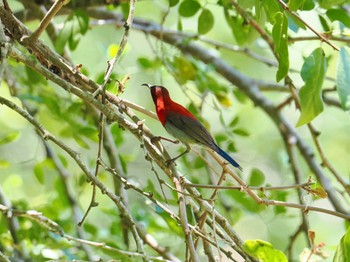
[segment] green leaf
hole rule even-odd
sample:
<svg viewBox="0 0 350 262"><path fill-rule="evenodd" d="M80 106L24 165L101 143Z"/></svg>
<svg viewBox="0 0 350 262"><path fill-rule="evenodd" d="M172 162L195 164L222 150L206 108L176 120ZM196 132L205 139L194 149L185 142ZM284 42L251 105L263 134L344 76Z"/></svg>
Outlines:
<svg viewBox="0 0 350 262"><path fill-rule="evenodd" d="M197 71L194 65L187 59L183 57L179 56L175 57L174 56L173 66L175 67L174 70L177 78L180 83L185 83L189 80L195 80L196 75Z"/></svg>
<svg viewBox="0 0 350 262"><path fill-rule="evenodd" d="M213 28L214 24L214 17L211 11L207 9L203 9L198 19L198 33L201 34L205 34L207 33Z"/></svg>
<svg viewBox="0 0 350 262"><path fill-rule="evenodd" d="M341 105L345 110L349 110L350 108L350 59L349 48L345 47L340 48L338 64L337 73L337 89Z"/></svg>
<svg viewBox="0 0 350 262"><path fill-rule="evenodd" d="M232 102L230 98L226 92L222 91L217 91L216 93L215 91L215 96L220 104L225 107L229 107L232 106Z"/></svg>
<svg viewBox="0 0 350 262"><path fill-rule="evenodd" d="M243 129L237 128L238 129L234 129L233 132L234 133L240 136L247 137L250 135L248 131L247 133L247 131Z"/></svg>
<svg viewBox="0 0 350 262"><path fill-rule="evenodd" d="M44 184L45 180L45 173L46 169L50 169L54 168L54 164L52 160L50 159L46 159L41 162L39 162L35 165L33 170L34 172L34 174L40 184Z"/></svg>
<svg viewBox="0 0 350 262"><path fill-rule="evenodd" d="M265 179L263 172L258 169L254 168L251 173L249 179L249 185L252 186L260 186L264 183Z"/></svg>
<svg viewBox="0 0 350 262"><path fill-rule="evenodd" d="M275 22L275 18L278 13L283 12L283 11L281 7L277 2L277 1L266 0L262 0L262 4L266 14L269 21L270 22L274 24Z"/></svg>
<svg viewBox="0 0 350 262"><path fill-rule="evenodd" d="M10 162L3 160L0 159L0 168L6 168L10 166Z"/></svg>
<svg viewBox="0 0 350 262"><path fill-rule="evenodd" d="M333 260L333 262L337 262L350 261L350 226L347 231L340 241L340 242L335 253Z"/></svg>
<svg viewBox="0 0 350 262"><path fill-rule="evenodd" d="M79 134L75 133L73 135L74 140L78 143L78 146L79 144L82 148L89 149L90 149L90 147L82 138Z"/></svg>
<svg viewBox="0 0 350 262"><path fill-rule="evenodd" d="M88 31L89 27L89 17L86 12L87 11L81 10L83 9L79 9L75 11L75 18L79 26L79 32L83 35Z"/></svg>
<svg viewBox="0 0 350 262"><path fill-rule="evenodd" d="M313 51L309 57L307 57L302 67L301 76L305 84L301 89L299 93L301 108L301 115L298 121L297 126L298 127L304 124L308 123L312 120L319 114L323 111L323 107L322 94L321 92L327 66L324 52L322 48L318 48Z"/></svg>
<svg viewBox="0 0 350 262"><path fill-rule="evenodd" d="M263 262L288 262L287 258L283 252L274 248L271 244L262 240L247 240L244 244L243 248L247 253L256 258L260 261Z"/></svg>
<svg viewBox="0 0 350 262"><path fill-rule="evenodd" d="M348 14L345 10L339 9L331 9L327 11L326 14L328 17L332 22L337 21L339 21L343 23L346 27L350 27L350 18Z"/></svg>
<svg viewBox="0 0 350 262"><path fill-rule="evenodd" d="M17 131L13 131L15 132L12 132L0 138L0 145L2 145L10 143L13 141L15 141L19 136L19 132Z"/></svg>
<svg viewBox="0 0 350 262"><path fill-rule="evenodd" d="M180 16L179 15L177 22L177 29L178 31L182 31L183 29L182 21Z"/></svg>
<svg viewBox="0 0 350 262"><path fill-rule="evenodd" d="M329 32L331 30L330 25L329 27L327 20L322 16L320 15L318 16L323 29L325 32Z"/></svg>
<svg viewBox="0 0 350 262"><path fill-rule="evenodd" d="M193 0L184 0L180 5L178 11L181 16L186 17L191 17L195 15L197 13L201 6L197 1Z"/></svg>
<svg viewBox="0 0 350 262"><path fill-rule="evenodd" d="M178 4L179 0L168 0L170 8L171 7L176 6Z"/></svg>
<svg viewBox="0 0 350 262"><path fill-rule="evenodd" d="M318 0L318 1L320 5L320 7L324 8L325 9L329 9L334 6L339 5L340 5L346 2L346 0Z"/></svg>
<svg viewBox="0 0 350 262"><path fill-rule="evenodd" d="M303 6L306 0L289 0L288 5L290 9L290 10L295 11L296 11L301 7Z"/></svg>
<svg viewBox="0 0 350 262"><path fill-rule="evenodd" d="M274 42L274 47L275 51L278 55L279 59L279 65L276 77L276 81L278 82L286 76L288 72L289 66L288 40L288 21L287 16L283 13L280 12L275 15L275 22L272 31L272 35Z"/></svg>
<svg viewBox="0 0 350 262"><path fill-rule="evenodd" d="M227 12L226 16L226 20L229 26L230 27L234 37L238 44L238 45L242 45L246 43L248 38L247 37L247 33L244 26L243 26L245 21L244 20L242 17L238 16L235 16L229 15Z"/></svg>

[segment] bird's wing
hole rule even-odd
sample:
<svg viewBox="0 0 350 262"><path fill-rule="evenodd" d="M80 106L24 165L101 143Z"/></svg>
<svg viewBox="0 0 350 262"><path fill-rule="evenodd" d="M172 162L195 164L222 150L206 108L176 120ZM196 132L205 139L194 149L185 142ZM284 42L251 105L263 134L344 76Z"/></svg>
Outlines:
<svg viewBox="0 0 350 262"><path fill-rule="evenodd" d="M205 127L201 124L198 120L188 116L186 116L179 114L172 114L172 113L166 118L167 122L180 130L193 140L192 143L197 143L210 148L216 151L217 150L216 145L212 137Z"/></svg>

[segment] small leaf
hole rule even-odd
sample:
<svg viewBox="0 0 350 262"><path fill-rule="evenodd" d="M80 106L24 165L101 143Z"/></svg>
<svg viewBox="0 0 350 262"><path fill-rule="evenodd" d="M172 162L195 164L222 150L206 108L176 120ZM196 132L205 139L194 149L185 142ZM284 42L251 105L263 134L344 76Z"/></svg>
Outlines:
<svg viewBox="0 0 350 262"><path fill-rule="evenodd" d="M262 0L262 4L266 14L269 21L270 22L273 24L275 23L275 18L277 14L283 11L280 5L275 1L268 1L264 0L263 2Z"/></svg>
<svg viewBox="0 0 350 262"><path fill-rule="evenodd" d="M232 102L227 93L226 93L222 91L217 91L216 93L215 91L215 96L221 105L225 107L229 107L232 106Z"/></svg>
<svg viewBox="0 0 350 262"><path fill-rule="evenodd" d="M325 9L329 9L334 6L338 5L342 5L341 4L346 2L346 0L318 0L320 7L324 8Z"/></svg>
<svg viewBox="0 0 350 262"><path fill-rule="evenodd" d="M10 166L10 162L9 162L5 160L1 160L0 158L0 168L6 168Z"/></svg>
<svg viewBox="0 0 350 262"><path fill-rule="evenodd" d="M198 33L201 34L205 34L207 33L213 28L214 24L214 17L211 11L207 9L203 9L198 19Z"/></svg>
<svg viewBox="0 0 350 262"><path fill-rule="evenodd" d="M295 11L296 11L301 7L303 6L306 0L290 0L288 3L288 7L289 5L290 10Z"/></svg>
<svg viewBox="0 0 350 262"><path fill-rule="evenodd" d="M350 18L346 11L341 9L331 9L327 11L326 14L331 21L339 21L343 23L346 27L350 27Z"/></svg>
<svg viewBox="0 0 350 262"><path fill-rule="evenodd" d="M177 22L177 29L178 31L182 31L183 29L182 21L180 16L179 15Z"/></svg>
<svg viewBox="0 0 350 262"><path fill-rule="evenodd" d="M301 115L298 121L297 126L298 127L304 124L308 123L312 120L319 114L323 111L323 104L321 91L326 71L327 66L324 52L322 48L316 48L309 57L307 57L302 67L301 74L302 79L304 80L305 84L301 89L299 93L301 108Z"/></svg>
<svg viewBox="0 0 350 262"><path fill-rule="evenodd" d="M323 29L325 32L329 32L331 30L329 25L328 24L327 20L322 16L320 15L318 16Z"/></svg>
<svg viewBox="0 0 350 262"><path fill-rule="evenodd" d="M83 140L79 134L74 133L73 136L74 139L78 144L79 145L84 148L86 149L90 149L90 146Z"/></svg>
<svg viewBox="0 0 350 262"><path fill-rule="evenodd" d="M286 262L288 261L285 255L282 251L276 249L269 243L262 240L247 240L244 244L243 249L249 254L256 258L260 261L265 262L275 261L282 262Z"/></svg>
<svg viewBox="0 0 350 262"><path fill-rule="evenodd" d="M249 185L252 186L260 186L264 183L265 179L263 172L258 169L256 169L254 168L251 173L249 179Z"/></svg>
<svg viewBox="0 0 350 262"><path fill-rule="evenodd" d="M176 6L178 4L179 0L168 0L170 8L171 7Z"/></svg>
<svg viewBox="0 0 350 262"><path fill-rule="evenodd" d="M189 80L194 80L196 76L197 71L194 65L187 59L183 57L179 56L178 57L174 57L173 66L175 67L174 70L178 80L182 83L186 83Z"/></svg>
<svg viewBox="0 0 350 262"><path fill-rule="evenodd" d="M242 129L237 128L233 130L233 134L234 133L240 136L246 137L250 135L248 131L247 133L247 131Z"/></svg>
<svg viewBox="0 0 350 262"><path fill-rule="evenodd" d="M275 22L272 30L272 34L274 42L274 47L275 51L278 55L279 61L279 65L276 77L276 81L278 82L286 76L288 72L289 68L289 64L288 41L288 21L287 17L284 13L280 12L278 12L275 16Z"/></svg>
<svg viewBox="0 0 350 262"><path fill-rule="evenodd" d="M17 131L13 131L15 132L12 132L1 138L0 139L0 145L2 145L10 143L14 141L19 137L19 132Z"/></svg>
<svg viewBox="0 0 350 262"><path fill-rule="evenodd" d="M79 25L80 32L83 36L88 30L89 28L89 17L86 12L87 11L81 10L83 9L79 9L75 11L75 18L77 21Z"/></svg>
<svg viewBox="0 0 350 262"><path fill-rule="evenodd" d="M350 261L350 227L349 227L345 235L341 239L334 256L333 261L333 262L337 262Z"/></svg>
<svg viewBox="0 0 350 262"><path fill-rule="evenodd" d="M34 167L33 172L34 170L34 174L39 183L43 185L44 183L44 169L42 163L37 163Z"/></svg>
<svg viewBox="0 0 350 262"><path fill-rule="evenodd" d="M181 16L186 17L191 17L195 15L197 13L201 6L196 0L184 0L180 5L178 11Z"/></svg>
<svg viewBox="0 0 350 262"><path fill-rule="evenodd" d="M234 127L238 124L240 119L239 118L237 115L229 124L230 127Z"/></svg>
<svg viewBox="0 0 350 262"><path fill-rule="evenodd" d="M54 164L52 160L50 159L46 159L41 162L39 162L35 165L33 170L34 172L34 174L40 184L44 184L45 178L45 171L48 169L52 169L54 168Z"/></svg>
<svg viewBox="0 0 350 262"><path fill-rule="evenodd" d="M347 47L343 47L340 49L339 56L337 72L337 89L341 105L346 110L350 110L350 59L350 55L348 51L349 50Z"/></svg>

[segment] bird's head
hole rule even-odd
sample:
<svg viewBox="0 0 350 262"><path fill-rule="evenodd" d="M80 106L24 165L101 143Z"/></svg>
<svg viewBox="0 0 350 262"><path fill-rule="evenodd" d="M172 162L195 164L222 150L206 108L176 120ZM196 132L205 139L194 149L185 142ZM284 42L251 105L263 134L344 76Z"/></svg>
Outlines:
<svg viewBox="0 0 350 262"><path fill-rule="evenodd" d="M157 99L161 99L165 100L170 99L169 93L167 89L165 87L156 85L146 84L142 84L142 86L147 86L149 88L154 102L156 103Z"/></svg>

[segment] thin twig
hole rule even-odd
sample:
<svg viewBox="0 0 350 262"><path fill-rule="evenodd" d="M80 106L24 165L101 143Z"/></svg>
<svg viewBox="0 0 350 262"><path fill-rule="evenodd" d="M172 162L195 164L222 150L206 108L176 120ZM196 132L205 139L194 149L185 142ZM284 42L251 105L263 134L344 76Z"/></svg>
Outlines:
<svg viewBox="0 0 350 262"><path fill-rule="evenodd" d="M40 23L38 27L33 33L30 37L30 41L36 41L44 31L50 23L51 21L54 17L64 5L65 5L70 1L64 0L56 0L45 16Z"/></svg>
<svg viewBox="0 0 350 262"><path fill-rule="evenodd" d="M337 46L331 43L325 36L321 34L311 26L295 12L289 9L289 7L286 3L281 0L276 0L282 7L283 9L287 11L293 16L307 27L320 38L321 41L325 42L329 45L334 49L338 51L340 50Z"/></svg>

